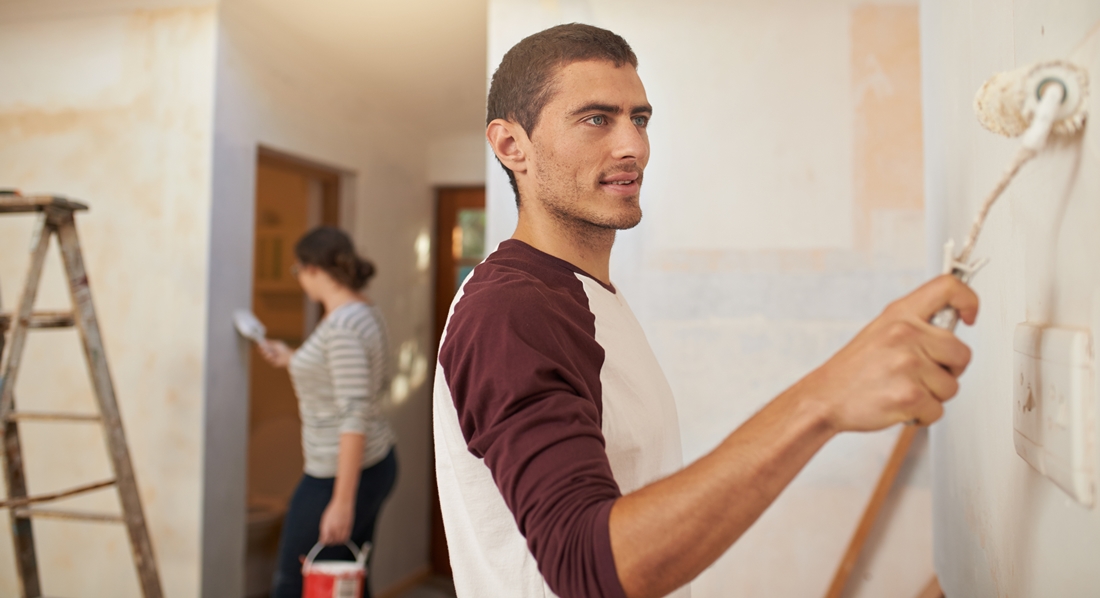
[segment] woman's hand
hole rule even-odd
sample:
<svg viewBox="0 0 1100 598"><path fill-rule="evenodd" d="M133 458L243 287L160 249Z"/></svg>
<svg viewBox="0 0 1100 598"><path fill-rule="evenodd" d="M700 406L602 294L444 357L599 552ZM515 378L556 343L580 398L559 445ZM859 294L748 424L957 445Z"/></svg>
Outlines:
<svg viewBox="0 0 1100 598"><path fill-rule="evenodd" d="M294 351L281 341L268 340L257 344L259 350L264 359L274 366L280 368L286 368L289 364L294 353Z"/></svg>
<svg viewBox="0 0 1100 598"><path fill-rule="evenodd" d="M353 507L351 503L333 499L328 505L323 513L321 520L319 541L325 546L345 544L349 539L354 521Z"/></svg>

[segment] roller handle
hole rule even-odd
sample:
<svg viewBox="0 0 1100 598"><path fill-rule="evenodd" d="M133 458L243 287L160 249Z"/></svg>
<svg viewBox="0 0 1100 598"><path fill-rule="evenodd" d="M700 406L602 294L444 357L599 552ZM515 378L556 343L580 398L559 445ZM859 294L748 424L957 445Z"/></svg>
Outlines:
<svg viewBox="0 0 1100 598"><path fill-rule="evenodd" d="M939 328L954 332L959 319L959 314L957 310L950 306L946 306L935 313L930 320L931 324ZM961 280L963 278L956 276Z"/></svg>
<svg viewBox="0 0 1100 598"><path fill-rule="evenodd" d="M988 263L988 259L981 259L969 264L964 261L969 256L972 244L968 242L961 256L956 257L954 250L954 243L951 239L944 244L944 266L943 273L950 274L965 284L969 284L975 274ZM959 315L956 309L948 305L936 312L929 321L933 325L939 328L953 332L959 320Z"/></svg>
<svg viewBox="0 0 1100 598"><path fill-rule="evenodd" d="M930 320L931 324L944 330L954 331L959 320L959 315L957 310L950 306L946 306L934 314ZM954 265L950 270L950 274L965 284L968 284L973 277L985 264L988 260L981 260L970 266Z"/></svg>

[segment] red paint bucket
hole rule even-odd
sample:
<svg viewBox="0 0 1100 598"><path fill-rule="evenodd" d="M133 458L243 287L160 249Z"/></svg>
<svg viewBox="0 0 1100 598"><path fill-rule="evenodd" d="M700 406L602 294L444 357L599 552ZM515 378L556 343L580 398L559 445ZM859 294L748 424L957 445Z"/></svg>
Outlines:
<svg viewBox="0 0 1100 598"><path fill-rule="evenodd" d="M316 544L307 556L302 566L303 586L303 598L360 598L363 592L367 571L366 562L371 546L367 542L361 550L349 541L346 545L355 557L355 561L314 561L316 556L324 546L320 543Z"/></svg>

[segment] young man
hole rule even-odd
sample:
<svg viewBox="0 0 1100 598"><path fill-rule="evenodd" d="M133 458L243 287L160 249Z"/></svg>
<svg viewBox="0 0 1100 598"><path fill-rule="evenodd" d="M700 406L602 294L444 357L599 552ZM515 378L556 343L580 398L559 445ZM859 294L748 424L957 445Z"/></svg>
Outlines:
<svg viewBox="0 0 1100 598"><path fill-rule="evenodd" d="M488 100L487 139L511 179L520 213L516 233L473 271L456 298L439 353L434 404L437 477L456 586L462 598L687 596L686 584L717 559L757 518L827 440L844 431L881 429L902 422L932 423L944 413L941 403L957 393L957 378L969 362L970 352L954 335L926 323L944 305L954 306L968 324L977 316L977 296L951 277L940 277L890 306L832 359L780 395L704 457L682 469L678 426L672 394L638 323L609 278L609 256L617 230L632 228L640 221L639 193L650 152L646 129L652 110L636 71L637 61L625 40L606 30L576 24L556 27L526 38L509 51L494 76Z"/></svg>

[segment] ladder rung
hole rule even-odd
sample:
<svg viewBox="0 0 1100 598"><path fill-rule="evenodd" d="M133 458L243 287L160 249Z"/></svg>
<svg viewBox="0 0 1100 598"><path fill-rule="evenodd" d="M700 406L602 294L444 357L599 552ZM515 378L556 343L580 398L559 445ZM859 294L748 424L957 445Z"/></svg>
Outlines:
<svg viewBox="0 0 1100 598"><path fill-rule="evenodd" d="M102 421L102 417L97 414L80 414L45 412L23 412L10 413L6 416L7 421L60 421L83 422L97 422Z"/></svg>
<svg viewBox="0 0 1100 598"><path fill-rule="evenodd" d="M115 484L115 480L111 479L76 487L68 490L36 496L12 498L6 501L0 502L0 508L12 508L23 507L31 504L52 501L93 491L101 489Z"/></svg>
<svg viewBox="0 0 1100 598"><path fill-rule="evenodd" d="M125 520L121 515L105 513L100 513L46 509L24 508L16 508L14 512L15 517L24 519L37 518L47 518L115 523L121 523Z"/></svg>
<svg viewBox="0 0 1100 598"><path fill-rule="evenodd" d="M27 324L28 328L37 329L60 328L66 328L73 327L75 324L72 312L62 311L46 311L32 313ZM13 318L12 314L0 314L0 328L5 328L9 326Z"/></svg>

